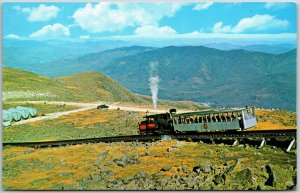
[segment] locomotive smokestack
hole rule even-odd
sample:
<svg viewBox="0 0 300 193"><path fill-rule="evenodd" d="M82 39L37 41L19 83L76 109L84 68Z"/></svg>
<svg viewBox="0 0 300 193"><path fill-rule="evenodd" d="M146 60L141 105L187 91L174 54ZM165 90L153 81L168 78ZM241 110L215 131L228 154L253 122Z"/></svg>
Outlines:
<svg viewBox="0 0 300 193"><path fill-rule="evenodd" d="M153 108L156 109L157 105L157 97L159 88L158 84L159 82L159 78L156 67L158 64L158 62L150 62L150 74L149 83L152 95Z"/></svg>

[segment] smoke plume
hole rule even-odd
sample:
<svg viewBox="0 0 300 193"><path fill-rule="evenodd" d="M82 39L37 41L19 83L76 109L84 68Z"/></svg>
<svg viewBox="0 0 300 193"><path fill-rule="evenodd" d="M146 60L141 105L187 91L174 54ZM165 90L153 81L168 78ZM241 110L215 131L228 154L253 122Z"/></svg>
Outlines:
<svg viewBox="0 0 300 193"><path fill-rule="evenodd" d="M158 64L158 62L150 62L150 74L149 83L152 95L153 108L156 109L157 105L157 98L159 87L159 77L157 72L157 68L156 68Z"/></svg>

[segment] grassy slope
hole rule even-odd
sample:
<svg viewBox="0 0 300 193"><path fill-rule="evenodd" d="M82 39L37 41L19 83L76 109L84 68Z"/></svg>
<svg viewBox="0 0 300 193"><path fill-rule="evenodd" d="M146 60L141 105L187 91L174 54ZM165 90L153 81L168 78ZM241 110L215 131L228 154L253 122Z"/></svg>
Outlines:
<svg viewBox="0 0 300 193"><path fill-rule="evenodd" d="M108 77L100 73L93 72L89 73L80 74L57 79L53 79L43 76L38 75L33 73L17 69L5 68L7 69L3 69L3 83L4 99L7 91L19 91L16 95L11 97L15 100L26 98L26 94L30 95L29 91L30 92L34 92L36 94L32 98L35 100L45 99L49 100L70 101L76 101L89 102L93 101L106 100L110 101L117 100L134 102L139 99L132 93L123 87L119 85L114 81ZM20 91L24 92L23 96Z"/></svg>
<svg viewBox="0 0 300 193"><path fill-rule="evenodd" d="M3 141L5 142L40 141L62 140L84 138L105 137L127 135L134 135L138 134L138 127L137 123L142 120L142 116L145 116L145 113L139 113L114 110L101 110L95 109L75 113L63 116L56 119L33 122L27 124L11 126L3 130Z"/></svg>
<svg viewBox="0 0 300 193"><path fill-rule="evenodd" d="M133 104L138 104L151 105L151 97L136 95L109 77L99 72L90 72L72 75L55 79L18 69L8 68L3 68L3 97L5 101L36 100L63 101L93 102L98 101L121 102L127 102ZM163 105L168 107L185 108L200 109L204 107L196 103L183 101L182 102L166 101L160 101L158 105Z"/></svg>
<svg viewBox="0 0 300 193"><path fill-rule="evenodd" d="M78 101L87 102L103 100L110 101L142 102L143 100L125 88L119 85L119 84L103 74L98 72L91 72L69 76L57 79L50 78L22 70L9 68L3 68L3 84L4 98L6 98L6 92L16 92L16 96L12 96L10 100L15 100L26 99L26 94L30 95L33 91L33 99L36 100L45 99L49 100L70 101Z"/></svg>
<svg viewBox="0 0 300 193"><path fill-rule="evenodd" d="M23 70L8 68L3 68L3 99L6 100L16 101L21 100L56 100L59 98L63 100L71 99L76 93L72 89L68 88L63 84L57 80L42 76L29 72Z"/></svg>
<svg viewBox="0 0 300 193"><path fill-rule="evenodd" d="M97 72L86 72L88 73L77 74L56 79L62 83L68 88L75 89L79 96L83 100L86 98L93 101L101 100L110 101L124 101L139 102L143 102L142 98L134 94L127 89L116 82L107 76L101 73Z"/></svg>

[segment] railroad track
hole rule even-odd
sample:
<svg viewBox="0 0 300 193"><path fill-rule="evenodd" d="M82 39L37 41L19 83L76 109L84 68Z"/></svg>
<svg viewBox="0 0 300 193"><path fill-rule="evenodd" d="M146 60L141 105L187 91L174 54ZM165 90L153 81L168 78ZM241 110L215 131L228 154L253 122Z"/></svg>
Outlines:
<svg viewBox="0 0 300 193"><path fill-rule="evenodd" d="M183 134L161 135L155 135L143 136L139 135L123 136L113 137L95 138L81 139L67 140L57 141L35 142L8 143L3 143L3 146L11 146L30 147L37 148L52 147L56 147L70 145L85 144L92 143L96 143L105 142L103 143L112 142L125 142L138 141L142 142L151 141L155 141L165 139L191 140L201 140L208 139L212 140L217 139L215 140L222 139L236 139L234 140L243 139L250 139L248 138L257 139L264 139L262 140L274 138L278 139L281 138L285 138L290 139L295 141L296 137L296 129L291 130L271 130L255 131L219 132L212 132L192 134Z"/></svg>

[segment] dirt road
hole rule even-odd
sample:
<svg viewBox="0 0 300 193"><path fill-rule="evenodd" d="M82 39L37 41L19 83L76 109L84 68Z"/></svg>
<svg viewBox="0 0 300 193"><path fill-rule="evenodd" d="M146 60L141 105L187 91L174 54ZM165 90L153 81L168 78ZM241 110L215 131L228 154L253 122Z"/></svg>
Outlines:
<svg viewBox="0 0 300 193"><path fill-rule="evenodd" d="M48 104L63 105L64 104L73 106L77 106L82 108L86 107L86 108L90 107L91 108L96 108L98 105L103 104L108 104L109 106L108 110L109 109L117 109L127 111L146 112L148 111L150 113L164 113L169 110L165 109L153 109L137 107L131 107L119 105L120 103L121 102L116 102L111 104L108 102L102 101L90 103L74 102L70 102L52 101L26 101L24 102L31 103L44 103L46 102Z"/></svg>
<svg viewBox="0 0 300 193"><path fill-rule="evenodd" d="M93 103L70 102L52 101L23 101L21 102L32 103L45 103L49 104L62 105L64 104L73 106L77 106L80 108L79 109L61 112L59 112L47 114L45 116L37 117L25 120L22 120L18 122L15 122L14 125L19 125L31 122L33 122L48 119L53 119L58 118L61 116L67 115L73 113L83 111L98 108L96 107L100 104L106 103L104 104L109 104L109 110L115 110L117 109L127 111L145 112L154 113L164 113L168 111L168 110L142 108L138 107L133 107L123 106L119 105L119 102L114 103L110 104L103 101L101 101Z"/></svg>
<svg viewBox="0 0 300 193"><path fill-rule="evenodd" d="M59 112L47 114L44 116L37 117L28 119L26 120L22 120L18 122L13 123L13 125L19 125L27 123L32 122L48 119L54 119L59 117L62 116L77 112L93 109L95 108L94 106L92 107L85 107L74 110L67 111L61 112Z"/></svg>

